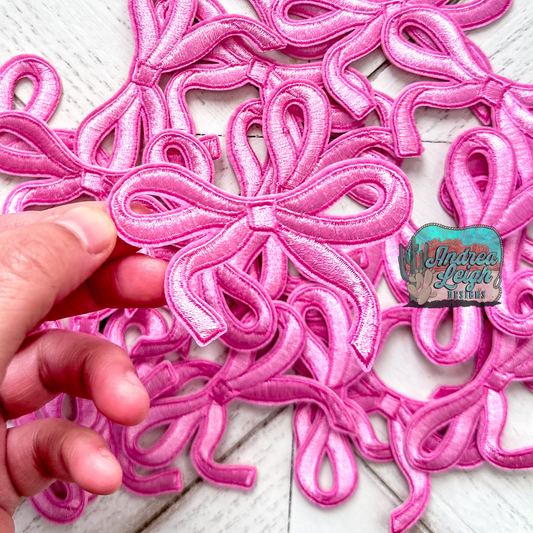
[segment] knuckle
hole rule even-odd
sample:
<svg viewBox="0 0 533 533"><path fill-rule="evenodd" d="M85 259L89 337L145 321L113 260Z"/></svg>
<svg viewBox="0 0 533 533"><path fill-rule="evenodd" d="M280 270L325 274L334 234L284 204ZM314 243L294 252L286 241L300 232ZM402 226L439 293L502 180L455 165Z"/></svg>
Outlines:
<svg viewBox="0 0 533 533"><path fill-rule="evenodd" d="M19 235L9 235L4 238L0 246L0 275L3 279L2 285L14 285L13 289L18 290L20 282L29 283L51 283L57 273L57 269L62 267L63 261L57 236L51 236L47 237L38 231L32 233L27 231L22 240Z"/></svg>

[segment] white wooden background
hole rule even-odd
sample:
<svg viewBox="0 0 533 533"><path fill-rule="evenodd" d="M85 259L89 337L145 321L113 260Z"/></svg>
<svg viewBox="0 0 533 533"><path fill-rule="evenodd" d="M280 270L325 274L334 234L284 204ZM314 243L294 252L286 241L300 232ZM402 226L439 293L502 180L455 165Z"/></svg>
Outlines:
<svg viewBox="0 0 533 533"><path fill-rule="evenodd" d="M183 469L185 489L182 494L152 498L137 498L122 490L111 496L96 499L77 523L67 526L55 526L38 516L26 501L14 515L18 533L95 532L136 533L263 532L317 533L322 531L376 533L388 531L389 513L407 495L407 486L396 466L370 464L358 457L360 480L356 494L346 504L329 511L313 506L302 496L292 479L291 464L293 445L291 426L292 408L271 409L232 404L228 428L218 458L255 464L259 472L255 488L249 493L216 488L201 481L185 458L178 462ZM115 93L127 76L133 52L133 42L125 0L1 0L0 5L0 63L24 52L43 56L56 67L63 82L63 97L51 125L58 128L76 128L83 117ZM473 471L456 471L434 476L431 502L421 521L410 531L439 533L498 532L521 533L533 530L533 472L507 472L486 465ZM452 223L438 203L437 192L449 143L461 132L478 124L470 111L418 111L416 120L423 136L425 152L422 158L407 161L403 167L412 182L415 196L414 220L419 225L429 222ZM533 1L515 0L510 12L491 26L470 33L471 38L488 54L496 72L524 83L533 83ZM439 368L422 358L407 330L393 333L376 365L378 375L401 392L423 400L438 383L462 383L473 369L468 363L454 368ZM199 134L217 133L224 148L225 128L231 112L240 102L258 95L254 87L248 87L224 93L193 91L188 96ZM509 417L503 443L510 448L533 444L533 395L517 383L508 389ZM393 96L416 77L389 65L378 51L356 64L375 87ZM216 163L218 185L237 191L226 156ZM256 16L251 7L242 0L226 0L227 11ZM20 180L2 175L0 182L1 201ZM378 290L384 308L396 303L384 284ZM20 83L16 92L22 103L28 101L32 84ZM216 344L198 355L215 357L222 347ZM253 139L259 151L265 151L260 136ZM384 427L376 420L381 436Z"/></svg>

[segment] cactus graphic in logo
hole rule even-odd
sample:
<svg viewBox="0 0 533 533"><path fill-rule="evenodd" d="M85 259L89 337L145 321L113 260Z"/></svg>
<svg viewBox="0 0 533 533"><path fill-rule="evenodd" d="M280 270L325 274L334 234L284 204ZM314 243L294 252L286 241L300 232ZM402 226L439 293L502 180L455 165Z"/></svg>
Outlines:
<svg viewBox="0 0 533 533"><path fill-rule="evenodd" d="M471 226L463 228L453 228L435 224L427 224L419 229L411 239L407 248L400 244L399 263L402 278L406 282L410 300L407 306L414 307L436 307L479 306L497 305L501 294L501 272L503 257L502 238L494 228L486 226Z"/></svg>

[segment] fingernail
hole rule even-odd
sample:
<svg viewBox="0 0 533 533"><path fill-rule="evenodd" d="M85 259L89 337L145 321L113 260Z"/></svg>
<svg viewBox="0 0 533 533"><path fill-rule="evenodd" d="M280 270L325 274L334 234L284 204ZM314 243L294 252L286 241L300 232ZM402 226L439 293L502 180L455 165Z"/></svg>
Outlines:
<svg viewBox="0 0 533 533"><path fill-rule="evenodd" d="M116 464L118 462L115 456L106 448L102 448L99 450L102 457Z"/></svg>
<svg viewBox="0 0 533 533"><path fill-rule="evenodd" d="M134 387L135 388L144 392L146 391L145 387L142 384L140 380L135 372L131 370L130 370L125 374L124 378L126 382L127 381L129 385Z"/></svg>
<svg viewBox="0 0 533 533"><path fill-rule="evenodd" d="M114 455L106 448L101 448L99 451L101 456L93 455L92 460L92 467L94 471L98 471L104 474L109 474L111 470L119 471L121 470L120 465L118 461Z"/></svg>
<svg viewBox="0 0 533 533"><path fill-rule="evenodd" d="M76 207L63 214L52 222L62 225L77 235L79 239L83 242L84 246L89 253L96 255L108 249L115 240L116 232L114 225L108 215L102 211L88 207Z"/></svg>

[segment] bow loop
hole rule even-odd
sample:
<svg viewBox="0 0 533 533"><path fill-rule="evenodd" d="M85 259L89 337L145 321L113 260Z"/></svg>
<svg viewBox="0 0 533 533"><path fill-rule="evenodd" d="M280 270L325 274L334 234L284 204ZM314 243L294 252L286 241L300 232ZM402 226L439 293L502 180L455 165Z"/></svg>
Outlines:
<svg viewBox="0 0 533 533"><path fill-rule="evenodd" d="M378 162L374 159L358 159L332 165L317 174L305 184L281 197L278 202L278 221L292 230L308 235L318 240L337 244L356 245L383 239L397 232L408 219L412 203L411 192L406 179L401 171L385 162ZM364 213L345 217L336 217L318 214L329 208L344 195L358 185L371 185L379 191L378 201Z"/></svg>
<svg viewBox="0 0 533 533"><path fill-rule="evenodd" d="M464 34L458 26L438 9L427 6L415 6L401 9L389 18L384 24L382 37L385 51L392 61L409 71L415 72L421 75L466 83L473 82L479 82L484 83L491 74L486 72L482 66L475 59L465 42ZM423 47L407 40L403 33L406 28L413 28L426 33L434 44L434 48Z"/></svg>
<svg viewBox="0 0 533 533"><path fill-rule="evenodd" d="M482 224L497 226L502 214L506 209L517 182L516 160L511 144L503 134L488 128L475 128L459 136L450 149L447 160L444 180L448 192L451 196L459 219L459 226ZM479 188L479 180L475 180L469 170L468 165L473 155L483 155L488 163L488 182L483 193Z"/></svg>
<svg viewBox="0 0 533 533"><path fill-rule="evenodd" d="M152 0L131 0L128 4L130 14L130 18L135 38L136 48L136 56L141 61L147 58L150 52L156 45L160 35L159 26L156 10Z"/></svg>
<svg viewBox="0 0 533 533"><path fill-rule="evenodd" d="M228 158L239 182L242 196L256 196L262 187L264 174L262 166L249 143L248 132L252 125L262 125L263 111L263 105L259 99L246 102L237 108L231 117L228 126L227 150Z"/></svg>
<svg viewBox="0 0 533 533"><path fill-rule="evenodd" d="M382 6L371 1L365 0L341 0L335 3L333 8L330 2L313 1L312 6L321 9L312 16L299 20L295 20L289 17L289 12L302 2L295 0L277 0L272 6L272 11L270 17L277 31L291 44L297 46L314 46L324 43L349 31L355 26L367 23L381 12Z"/></svg>
<svg viewBox="0 0 533 533"><path fill-rule="evenodd" d="M19 55L6 62L0 69L0 111L12 111L14 102L14 93L16 85L21 79L27 78L31 80L34 88L31 98L24 108L25 112L46 121L52 116L59 102L61 91L61 83L57 72L50 64L40 57L31 55ZM2 144L6 144L4 140Z"/></svg>
<svg viewBox="0 0 533 533"><path fill-rule="evenodd" d="M330 135L331 127L331 114L330 105L324 93L315 84L301 80L284 82L276 88L265 106L263 125L265 138L270 156L274 165L277 187L281 190L292 189L304 182L310 169L318 159L327 143ZM304 119L304 127L300 146L296 144L293 132L287 123L288 109L296 105L302 110Z"/></svg>
<svg viewBox="0 0 533 533"><path fill-rule="evenodd" d="M304 327L300 318L289 306L281 302L276 302L275 306L278 316L278 323L279 337L274 346L270 348L265 355L229 380L231 387L238 390L245 391L261 384L281 374L291 367L302 352L305 338Z"/></svg>
<svg viewBox="0 0 533 533"><path fill-rule="evenodd" d="M487 25L501 16L508 10L513 0L474 0L467 3L458 5L448 5L440 7L443 12L451 18L466 31L475 28Z"/></svg>
<svg viewBox="0 0 533 533"><path fill-rule="evenodd" d="M276 319L276 312L272 302L262 285L239 269L228 263L215 269L204 273L202 287L205 300L210 305L223 317L227 328L226 332L221 338L225 344L232 348L242 350L255 350L267 344L271 339L275 331ZM224 298L223 291L236 301L230 308Z"/></svg>
<svg viewBox="0 0 533 533"><path fill-rule="evenodd" d="M189 170L172 165L152 164L133 171L119 182L109 200L109 208L115 219L122 237L132 244L136 245L161 246L178 242L200 232L204 233L211 228L220 228L240 217L246 217L246 205L241 199L227 195L205 182L200 180ZM177 203L179 207L162 213L140 214L133 212L130 204L136 197L148 193L161 196Z"/></svg>
<svg viewBox="0 0 533 533"><path fill-rule="evenodd" d="M312 501L326 507L337 505L347 500L353 493L357 485L358 474L354 456L347 437L331 430L324 414L312 406L308 405L301 405L296 409L293 422L297 448L294 468L297 482L306 496ZM332 488L328 490L322 488L319 479L320 467L326 454L328 455L333 473L334 482Z"/></svg>
<svg viewBox="0 0 533 533"><path fill-rule="evenodd" d="M414 415L407 427L406 442L406 450L409 463L414 467L423 471L439 471L446 470L454 466L462 457L470 442L477 425L480 414L484 407L485 390L476 381L464 387L458 392L445 397L433 400L418 410ZM447 429L443 437L437 440L437 446L433 449L427 451L426 446L442 427Z"/></svg>
<svg viewBox="0 0 533 533"><path fill-rule="evenodd" d="M357 375L361 374L361 369L354 356L349 344L349 332L352 319L345 303L336 293L329 289L313 285L303 285L291 293L288 303L296 309L302 318L306 318L310 311L317 310L325 321L326 328L327 348L313 331L311 323L307 325L307 341L302 357L316 379L333 389L337 389L348 385Z"/></svg>
<svg viewBox="0 0 533 533"><path fill-rule="evenodd" d="M266 26L242 16L234 15L220 15L194 25L184 35L170 32L167 27L158 45L150 55L147 61L153 68L159 68L163 71L176 70L191 64L197 61L209 53L215 46L228 37L240 36L248 40L260 51L265 52L283 47L283 42L276 33Z"/></svg>
<svg viewBox="0 0 533 533"><path fill-rule="evenodd" d="M202 142L205 137L200 140L193 136L187 133L174 130L166 130L153 137L145 149L142 160L146 163L176 163L170 159L175 156L172 152L178 152L179 164L193 172L202 179L213 184L215 174L212 154L204 142ZM217 149L216 145L213 151L216 155ZM216 141L217 144L219 138L215 137Z"/></svg>

